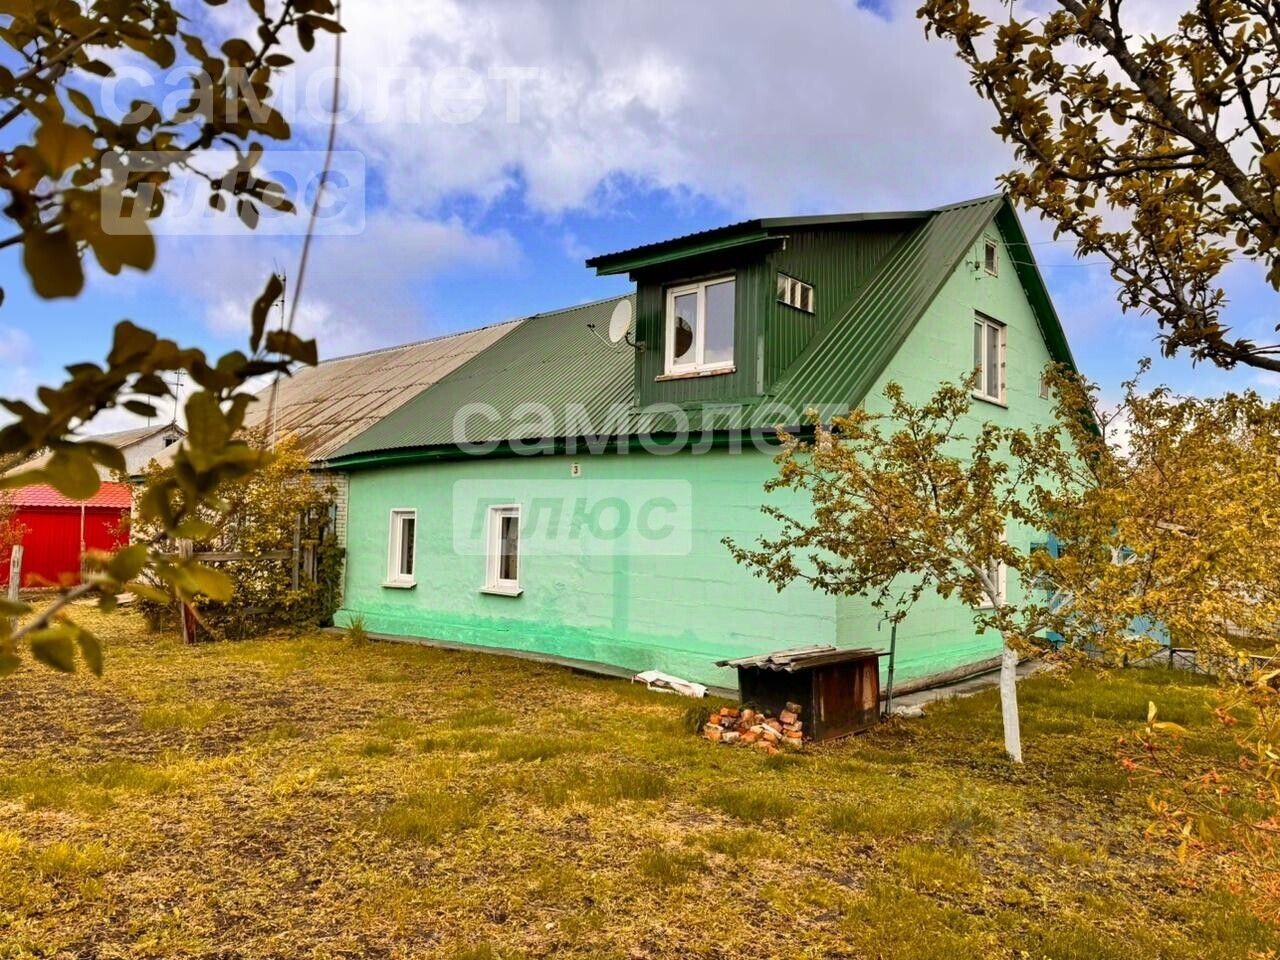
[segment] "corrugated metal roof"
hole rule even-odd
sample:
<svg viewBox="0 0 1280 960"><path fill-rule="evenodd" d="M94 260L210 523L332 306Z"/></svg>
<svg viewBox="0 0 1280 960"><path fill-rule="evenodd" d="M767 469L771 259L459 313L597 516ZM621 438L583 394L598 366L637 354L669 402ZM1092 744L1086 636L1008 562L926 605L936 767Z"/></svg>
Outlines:
<svg viewBox="0 0 1280 960"><path fill-rule="evenodd" d="M620 297L527 318L477 356L386 417L337 452L338 457L379 450L504 440L528 440L567 435L581 415L584 433L607 423L622 425L621 415L630 411L633 395L633 351L626 343L612 344L588 327L590 323L603 332L617 303L630 297ZM531 408L519 409L526 404L537 404L554 419L545 423Z"/></svg>
<svg viewBox="0 0 1280 960"><path fill-rule="evenodd" d="M998 195L940 209L904 238L857 294L843 315L819 334L778 383L774 391L775 402L784 408L803 410L809 407L842 406L858 402L866 395L979 234L1006 201Z"/></svg>
<svg viewBox="0 0 1280 960"><path fill-rule="evenodd" d="M132 504L130 489L126 484L110 483L102 483L94 496L85 500L74 500L63 495L50 485L38 484L13 489L4 494L9 501L17 507L66 508L105 508L128 509Z"/></svg>
<svg viewBox="0 0 1280 960"><path fill-rule="evenodd" d="M888 652L870 648L840 649L831 645L816 645L811 647L796 648L740 658L717 661L716 666L744 669L758 669L789 673L854 660L861 660L889 656Z"/></svg>
<svg viewBox="0 0 1280 960"><path fill-rule="evenodd" d="M756 242L779 232L805 227L828 226L884 220L919 219L930 216L934 211L906 211L902 212L868 212L752 219L642 245L588 259L585 264L603 275L625 273L673 258L721 249L740 244Z"/></svg>
<svg viewBox="0 0 1280 960"><path fill-rule="evenodd" d="M637 407L633 350L624 343L610 344L587 327L592 324L602 331L620 297L533 317L335 452L329 461L353 467L419 448L446 453L458 444L588 436L647 435L686 430L746 430L799 425L804 411L814 406L824 412L844 412L864 398L978 236L995 217L1026 243L1007 198L997 195L939 208L928 214L876 215L923 218L889 252L834 322L816 336L767 395L737 404ZM1037 271L1019 269L1054 358L1073 365L1062 330Z"/></svg>
<svg viewBox="0 0 1280 960"><path fill-rule="evenodd" d="M276 404L276 430L278 434L292 433L299 439L303 452L314 461L325 459L350 440L376 424L519 326L519 320L386 349L323 361L280 380ZM270 386L259 394L259 402L252 404L246 417L246 427L261 427L268 417Z"/></svg>

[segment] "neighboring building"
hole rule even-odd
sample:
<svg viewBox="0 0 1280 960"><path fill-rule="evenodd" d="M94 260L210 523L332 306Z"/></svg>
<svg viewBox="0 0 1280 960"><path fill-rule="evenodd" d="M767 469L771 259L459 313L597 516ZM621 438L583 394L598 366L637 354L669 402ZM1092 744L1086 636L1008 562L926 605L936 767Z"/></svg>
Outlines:
<svg viewBox="0 0 1280 960"><path fill-rule="evenodd" d="M92 498L78 501L66 497L50 486L41 484L17 488L3 495L15 509L15 521L24 528L20 586L26 587L70 584L78 581L82 556L86 550L113 550L128 542L128 521L132 500L128 484L104 482ZM10 551L0 547L0 582L8 583Z"/></svg>
<svg viewBox="0 0 1280 960"><path fill-rule="evenodd" d="M148 426L110 433L87 436L91 440L114 446L122 452L125 460L125 474L131 478L138 478L153 459L163 458L164 451L175 444L187 434L185 430L174 422L158 426ZM44 465L51 454L42 453L20 464L23 470L38 469ZM111 471L99 466L98 471L103 480L112 479Z"/></svg>
<svg viewBox="0 0 1280 960"><path fill-rule="evenodd" d="M755 220L590 260L599 274L629 274L636 294L529 318L328 456L329 467L350 475L346 586L341 623L359 615L370 632L512 650L626 670L656 668L701 682L731 687L735 678L714 661L816 643L850 646L888 645L876 611L861 598L833 598L796 585L779 592L734 562L720 541L727 535L745 544L774 526L761 512L762 486L776 470L765 439L778 424L799 425L810 407L831 415L861 403L883 410L882 388L892 379L918 399L980 367L983 379L973 419L1027 426L1050 421L1053 406L1042 392L1042 372L1051 359L1072 365L1070 351L1013 208L999 196L921 212ZM897 676L908 680L998 654L1000 638L975 632L972 614L958 603L927 596L899 629ZM635 323L625 336L618 322L619 303L634 303ZM1032 540L1031 531L1010 530L1009 537ZM686 428L693 443L675 442Z"/></svg>

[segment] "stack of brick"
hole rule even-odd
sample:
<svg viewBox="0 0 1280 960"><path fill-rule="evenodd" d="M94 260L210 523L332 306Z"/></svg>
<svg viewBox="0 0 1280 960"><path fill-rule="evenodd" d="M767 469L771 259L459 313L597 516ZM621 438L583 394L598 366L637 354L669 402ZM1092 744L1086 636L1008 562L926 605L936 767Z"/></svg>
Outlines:
<svg viewBox="0 0 1280 960"><path fill-rule="evenodd" d="M752 746L767 753L776 754L783 747L799 747L803 740L803 724L800 718L801 706L789 702L776 718L749 708L724 707L711 715L703 730L703 736L713 742L727 745Z"/></svg>

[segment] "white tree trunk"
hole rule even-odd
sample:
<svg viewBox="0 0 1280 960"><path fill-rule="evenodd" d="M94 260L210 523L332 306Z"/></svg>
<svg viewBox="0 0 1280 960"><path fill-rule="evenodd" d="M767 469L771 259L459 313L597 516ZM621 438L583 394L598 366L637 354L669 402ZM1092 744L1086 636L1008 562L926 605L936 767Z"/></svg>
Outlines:
<svg viewBox="0 0 1280 960"><path fill-rule="evenodd" d="M1010 759L1015 763L1022 763L1020 727L1016 688L1018 657L1017 653L1006 644L1003 649L1000 678L1000 690L1005 746Z"/></svg>

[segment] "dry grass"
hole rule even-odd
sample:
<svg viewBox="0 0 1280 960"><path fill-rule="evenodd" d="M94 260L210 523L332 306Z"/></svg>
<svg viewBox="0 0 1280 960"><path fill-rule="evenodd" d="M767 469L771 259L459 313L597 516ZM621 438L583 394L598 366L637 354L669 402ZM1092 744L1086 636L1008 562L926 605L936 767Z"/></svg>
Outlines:
<svg viewBox="0 0 1280 960"><path fill-rule="evenodd" d="M1115 677L1035 678L1023 687L1028 763L1014 770L1001 759L995 696L985 695L932 711L926 720L885 726L871 735L774 760L701 742L686 732L688 701L518 661L320 637L184 648L125 615L101 625L111 639L106 677L62 676L28 666L0 687L0 957L276 958L802 958L1034 958L1038 960L1239 957L1278 948L1276 930L1250 916L1229 894L1190 883L1163 849L1143 841L1144 799L1111 760L1113 740L1142 721L1148 698L1201 736L1196 749L1226 752L1210 722L1202 680L1156 672Z"/></svg>

